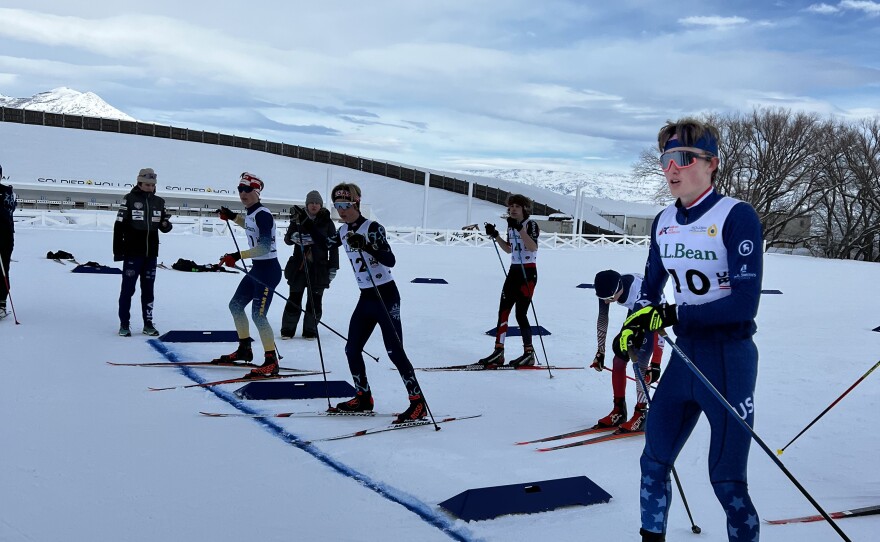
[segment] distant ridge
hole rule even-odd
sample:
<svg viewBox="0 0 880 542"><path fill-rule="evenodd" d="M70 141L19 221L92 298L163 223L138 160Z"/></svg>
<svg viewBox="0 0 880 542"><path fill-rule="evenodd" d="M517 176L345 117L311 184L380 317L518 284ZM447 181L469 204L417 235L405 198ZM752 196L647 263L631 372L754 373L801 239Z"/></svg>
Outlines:
<svg viewBox="0 0 880 542"><path fill-rule="evenodd" d="M452 172L507 180L550 190L563 195L575 196L580 185L582 197L593 198L604 198L637 203L654 204L653 197L656 187L633 179L629 175L616 172L608 172L592 173L548 170L508 169L489 169L485 170L461 170Z"/></svg>
<svg viewBox="0 0 880 542"><path fill-rule="evenodd" d="M520 169L483 169L479 170L437 170L437 174L462 175L478 178L472 181L498 186L491 181L499 179L542 189L565 196L575 196L580 185L582 197L653 205L653 195L656 187L635 180L626 174L618 172L577 172L540 169L536 170ZM134 122L138 120L115 108L92 92L82 92L66 87L61 87L27 98L16 98L0 95L0 106L17 109L27 109L46 112L130 121ZM545 202L560 209L563 202ZM507 186L506 190L519 190Z"/></svg>
<svg viewBox="0 0 880 542"><path fill-rule="evenodd" d="M80 115L130 121L138 120L111 106L97 95L91 92L84 93L65 87L60 87L49 91L36 94L28 98L16 98L0 95L0 106L18 109L27 109L62 114Z"/></svg>

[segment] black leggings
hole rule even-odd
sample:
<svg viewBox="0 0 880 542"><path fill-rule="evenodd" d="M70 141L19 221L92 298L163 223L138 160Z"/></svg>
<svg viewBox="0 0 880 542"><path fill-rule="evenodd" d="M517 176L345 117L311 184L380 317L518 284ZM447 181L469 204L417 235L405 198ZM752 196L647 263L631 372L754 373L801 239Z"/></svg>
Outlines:
<svg viewBox="0 0 880 542"><path fill-rule="evenodd" d="M511 265L502 289L499 307L496 337L496 345L503 346L507 333L510 311L515 306L515 317L521 333L524 346L532 346L531 328L528 319L528 310L537 282L537 266Z"/></svg>
<svg viewBox="0 0 880 542"><path fill-rule="evenodd" d="M370 391L366 373L366 369L362 351L377 324L380 327L385 347L389 358L396 367L410 396L421 395L413 367L404 350L402 343L403 337L400 316L400 298L395 283L391 283L380 285L382 300L377 296L373 288L363 290L350 320L348 339L345 350L356 390L363 392Z"/></svg>

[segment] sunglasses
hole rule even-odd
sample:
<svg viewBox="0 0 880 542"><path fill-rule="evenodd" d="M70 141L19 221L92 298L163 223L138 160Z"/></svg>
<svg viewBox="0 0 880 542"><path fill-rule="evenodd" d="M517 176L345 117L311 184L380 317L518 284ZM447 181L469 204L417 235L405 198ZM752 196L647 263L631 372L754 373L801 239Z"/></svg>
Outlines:
<svg viewBox="0 0 880 542"><path fill-rule="evenodd" d="M239 193L251 193L254 189L255 188L249 185L243 185L239 184L237 188Z"/></svg>
<svg viewBox="0 0 880 542"><path fill-rule="evenodd" d="M336 210L346 210L351 209L356 204L352 202L334 202L333 205Z"/></svg>
<svg viewBox="0 0 880 542"><path fill-rule="evenodd" d="M684 169L693 166L700 159L711 161L714 156L707 153L697 153L690 151L679 151L673 150L662 153L659 160L661 168L664 172L668 171L673 163L680 169Z"/></svg>

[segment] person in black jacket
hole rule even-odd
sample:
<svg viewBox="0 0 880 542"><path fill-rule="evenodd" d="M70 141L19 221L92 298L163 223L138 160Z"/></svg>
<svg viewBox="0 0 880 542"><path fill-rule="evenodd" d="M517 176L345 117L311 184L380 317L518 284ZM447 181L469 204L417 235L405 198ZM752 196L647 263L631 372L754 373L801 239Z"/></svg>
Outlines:
<svg viewBox="0 0 880 542"><path fill-rule="evenodd" d="M0 263L2 263L2 277L0 277L0 318L7 316L6 306L8 293L9 271L14 242L14 226L13 215L16 205L16 198L12 186L0 184ZM2 166L0 166L0 181L2 181Z"/></svg>
<svg viewBox="0 0 880 542"><path fill-rule="evenodd" d="M323 207L323 201L319 192L313 190L307 194L305 201L305 209L295 206L291 208L291 221L284 238L285 244L294 246L293 254L289 259L284 271L285 277L290 287L289 298L284 309L280 331L282 339L289 339L295 336L302 309L302 298L305 291L307 296L302 335L304 339L313 339L317 337L318 320L322 318L322 299L324 292L330 285L339 267L339 258L338 247L328 248L326 240L336 234L336 228L327 209Z"/></svg>
<svg viewBox="0 0 880 542"><path fill-rule="evenodd" d="M124 197L124 201L118 212L114 228L113 245L114 261L124 261L121 290L119 300L120 336L131 337L130 318L131 299L140 278L142 315L144 324L143 333L149 336L159 335L153 324L154 285L156 272L159 243L159 232L168 233L172 228L170 214L166 213L164 199L155 195L157 176L152 168L143 168L138 174L136 186Z"/></svg>

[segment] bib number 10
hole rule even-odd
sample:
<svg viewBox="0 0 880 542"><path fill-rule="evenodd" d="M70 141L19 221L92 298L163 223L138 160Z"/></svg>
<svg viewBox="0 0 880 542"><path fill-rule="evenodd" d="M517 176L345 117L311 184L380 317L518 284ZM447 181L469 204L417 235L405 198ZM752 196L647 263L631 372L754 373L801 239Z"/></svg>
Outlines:
<svg viewBox="0 0 880 542"><path fill-rule="evenodd" d="M685 272L685 279L688 290L695 295L705 295L709 291L711 284L709 278L698 270L690 269ZM668 270L675 284L675 289L678 293L682 293L682 284L677 272L672 269Z"/></svg>

